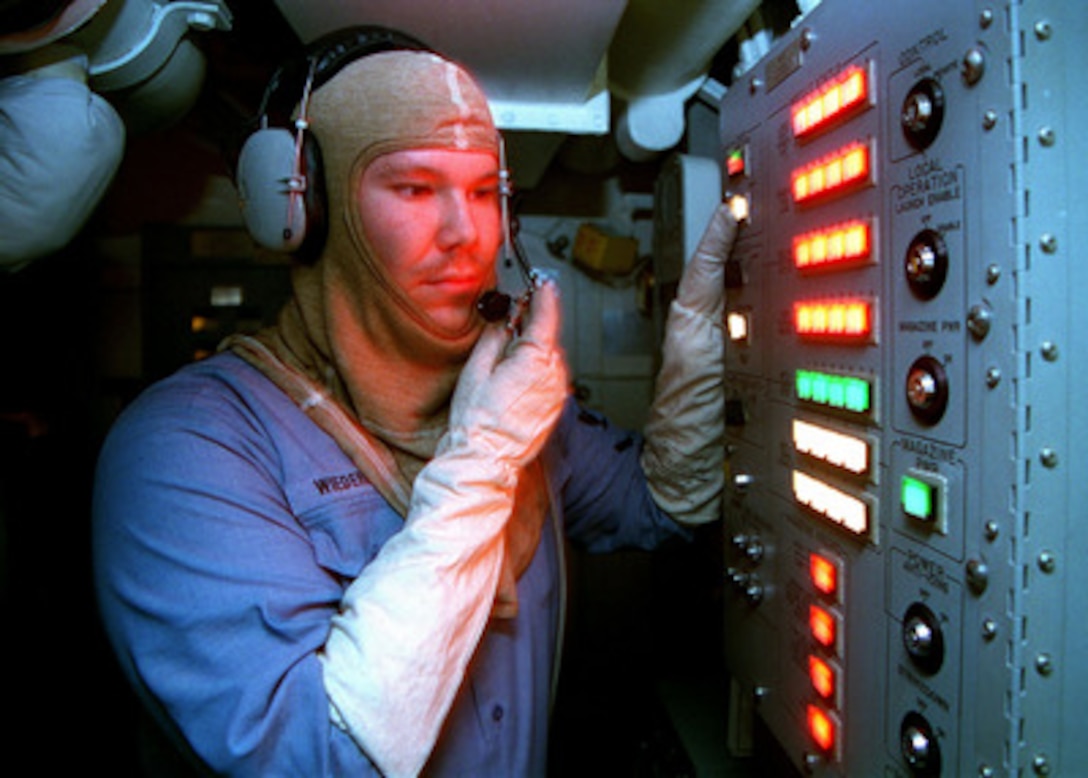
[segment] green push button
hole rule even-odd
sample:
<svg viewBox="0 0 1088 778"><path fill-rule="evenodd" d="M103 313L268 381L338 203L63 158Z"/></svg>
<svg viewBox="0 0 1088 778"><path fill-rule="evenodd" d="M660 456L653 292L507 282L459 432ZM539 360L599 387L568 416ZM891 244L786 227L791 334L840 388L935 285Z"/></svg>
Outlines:
<svg viewBox="0 0 1088 778"><path fill-rule="evenodd" d="M919 479L911 476L904 476L901 485L901 503L906 514L911 517L920 521L931 522L935 520L936 490L934 486Z"/></svg>

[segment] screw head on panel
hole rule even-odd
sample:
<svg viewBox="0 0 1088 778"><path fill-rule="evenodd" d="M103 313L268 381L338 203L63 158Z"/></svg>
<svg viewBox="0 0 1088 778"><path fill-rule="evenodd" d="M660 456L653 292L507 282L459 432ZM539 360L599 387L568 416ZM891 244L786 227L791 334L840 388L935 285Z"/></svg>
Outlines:
<svg viewBox="0 0 1088 778"><path fill-rule="evenodd" d="M980 81L985 71L986 60L984 51L978 47L972 47L965 54L961 63L961 73L965 81L969 85L973 85Z"/></svg>
<svg viewBox="0 0 1088 778"><path fill-rule="evenodd" d="M1048 758L1042 754L1036 754L1032 761L1032 767L1035 774L1042 776L1050 775L1050 766Z"/></svg>
<svg viewBox="0 0 1088 778"><path fill-rule="evenodd" d="M1035 664L1037 671L1040 675L1047 676L1052 675L1054 668L1053 658L1048 654L1044 653L1036 656Z"/></svg>
<svg viewBox="0 0 1088 778"><path fill-rule="evenodd" d="M984 561L976 559L970 559L966 565L966 576L968 584L974 593L981 594L987 588L989 580L989 571L988 566Z"/></svg>
<svg viewBox="0 0 1088 778"><path fill-rule="evenodd" d="M967 328L976 339L980 340L986 337L990 330L992 319L992 315L989 309L983 305L974 305L969 309L967 317Z"/></svg>

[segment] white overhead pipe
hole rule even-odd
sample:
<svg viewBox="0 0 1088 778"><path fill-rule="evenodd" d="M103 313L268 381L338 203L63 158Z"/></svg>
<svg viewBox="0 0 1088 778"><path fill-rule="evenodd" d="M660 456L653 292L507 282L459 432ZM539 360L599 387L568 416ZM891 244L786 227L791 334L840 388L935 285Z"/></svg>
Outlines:
<svg viewBox="0 0 1088 778"><path fill-rule="evenodd" d="M699 90L707 76L712 59L724 43L738 31L759 5L760 0L686 0L664 3L659 0L631 0L618 26L609 51L609 85L613 94L621 104L615 127L616 142L622 153L632 160L643 161L676 145L683 138L686 101Z"/></svg>

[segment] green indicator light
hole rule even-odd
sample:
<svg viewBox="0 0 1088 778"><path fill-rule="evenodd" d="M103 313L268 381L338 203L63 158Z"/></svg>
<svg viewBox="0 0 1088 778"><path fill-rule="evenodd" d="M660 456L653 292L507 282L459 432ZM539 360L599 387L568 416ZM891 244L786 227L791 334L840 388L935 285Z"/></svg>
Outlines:
<svg viewBox="0 0 1088 778"><path fill-rule="evenodd" d="M830 377L828 380L828 404L833 407L838 408L845 408L845 388L846 380L840 377Z"/></svg>
<svg viewBox="0 0 1088 778"><path fill-rule="evenodd" d="M812 399L813 389L813 382L814 376L810 371L798 370L795 374L795 382L798 399L807 401Z"/></svg>
<svg viewBox="0 0 1088 778"><path fill-rule="evenodd" d="M848 379L845 391L845 407L849 410L856 412L868 412L870 409L869 388L869 384L865 381L861 379Z"/></svg>
<svg viewBox="0 0 1088 778"><path fill-rule="evenodd" d="M804 401L857 413L868 413L872 411L871 398L871 385L867 380L855 377L838 375L816 371L799 369L795 371L795 390L798 399Z"/></svg>
<svg viewBox="0 0 1088 778"><path fill-rule="evenodd" d="M930 521L934 519L933 509L934 497L934 489L931 485L910 476L903 476L901 490L901 500L904 511L911 517L925 521Z"/></svg>

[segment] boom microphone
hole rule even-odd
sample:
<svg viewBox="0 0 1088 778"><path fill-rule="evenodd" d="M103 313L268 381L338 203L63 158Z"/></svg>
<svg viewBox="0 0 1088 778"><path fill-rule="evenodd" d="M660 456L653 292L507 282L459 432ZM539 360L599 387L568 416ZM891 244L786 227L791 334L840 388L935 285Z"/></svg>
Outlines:
<svg viewBox="0 0 1088 778"><path fill-rule="evenodd" d="M482 317L489 323L496 323L506 318L510 311L512 299L510 295L496 290L488 290L479 299L476 307Z"/></svg>

